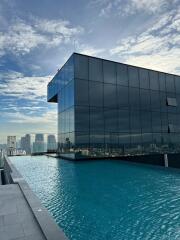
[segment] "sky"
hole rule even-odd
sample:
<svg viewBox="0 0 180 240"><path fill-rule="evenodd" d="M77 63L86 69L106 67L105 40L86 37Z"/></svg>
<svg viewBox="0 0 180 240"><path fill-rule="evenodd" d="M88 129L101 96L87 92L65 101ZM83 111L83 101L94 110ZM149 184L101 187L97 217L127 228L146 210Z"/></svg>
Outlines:
<svg viewBox="0 0 180 240"><path fill-rule="evenodd" d="M176 74L180 74L180 0L77 0L43 0L39 1L35 0L1 0L0 3L0 143L6 142L6 135L15 135L19 137L27 133L57 133L57 104L53 103L47 103L47 83L51 80L53 76L73 52L77 52L121 62Z"/></svg>

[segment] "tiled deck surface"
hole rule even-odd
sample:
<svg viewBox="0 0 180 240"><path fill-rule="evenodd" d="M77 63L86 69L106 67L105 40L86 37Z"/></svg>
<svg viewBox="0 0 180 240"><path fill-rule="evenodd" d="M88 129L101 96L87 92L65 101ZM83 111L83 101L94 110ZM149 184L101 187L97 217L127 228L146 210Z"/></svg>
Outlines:
<svg viewBox="0 0 180 240"><path fill-rule="evenodd" d="M11 184L9 185L1 185L0 188L0 240L44 240L45 238L41 231L41 230L30 209L18 185L16 184Z"/></svg>

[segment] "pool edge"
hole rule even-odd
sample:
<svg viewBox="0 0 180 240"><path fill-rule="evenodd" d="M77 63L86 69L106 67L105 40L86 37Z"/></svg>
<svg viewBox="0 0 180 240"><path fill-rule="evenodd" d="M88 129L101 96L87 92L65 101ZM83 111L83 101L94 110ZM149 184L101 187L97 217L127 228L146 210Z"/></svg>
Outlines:
<svg viewBox="0 0 180 240"><path fill-rule="evenodd" d="M31 210L33 215L37 222L42 232L47 240L68 240L61 228L59 227L51 216L48 211L41 203L39 199L31 189L30 187L8 157L6 156L5 155L4 163L4 167L5 179L8 184L18 184L19 187L22 192L23 195Z"/></svg>

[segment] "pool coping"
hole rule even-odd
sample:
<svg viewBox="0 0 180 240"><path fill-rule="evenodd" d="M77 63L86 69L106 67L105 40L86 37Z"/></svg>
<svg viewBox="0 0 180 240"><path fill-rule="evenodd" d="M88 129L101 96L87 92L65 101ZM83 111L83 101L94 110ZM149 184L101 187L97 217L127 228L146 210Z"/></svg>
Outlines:
<svg viewBox="0 0 180 240"><path fill-rule="evenodd" d="M62 230L56 223L49 213L47 209L42 205L39 199L31 189L27 182L26 182L22 176L12 163L10 159L6 156L5 155L4 164L4 173L6 182L10 184L18 184L22 193L30 208L42 232L47 240L68 240L68 239L65 235Z"/></svg>

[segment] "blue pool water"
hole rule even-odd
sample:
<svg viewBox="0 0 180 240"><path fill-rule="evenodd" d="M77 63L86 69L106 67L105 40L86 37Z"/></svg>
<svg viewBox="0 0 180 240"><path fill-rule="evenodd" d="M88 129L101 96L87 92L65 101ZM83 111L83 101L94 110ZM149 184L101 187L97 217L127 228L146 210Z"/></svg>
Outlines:
<svg viewBox="0 0 180 240"><path fill-rule="evenodd" d="M117 160L101 161L74 162L42 156L27 157L14 157L10 159L23 176L63 230L69 239L78 240L137 240L141 239L156 240L171 240L180 239L180 170L175 170L122 162Z"/></svg>

